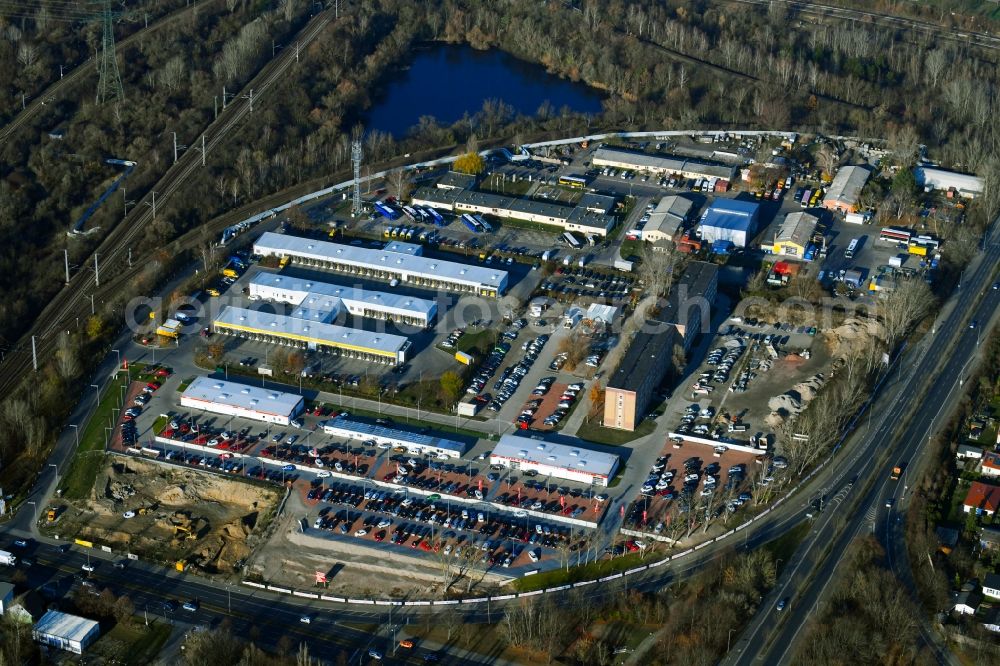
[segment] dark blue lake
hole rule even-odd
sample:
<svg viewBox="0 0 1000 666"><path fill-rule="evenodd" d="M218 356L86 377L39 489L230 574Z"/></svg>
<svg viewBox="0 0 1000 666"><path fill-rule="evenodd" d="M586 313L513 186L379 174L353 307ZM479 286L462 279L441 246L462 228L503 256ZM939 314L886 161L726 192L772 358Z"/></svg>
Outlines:
<svg viewBox="0 0 1000 666"><path fill-rule="evenodd" d="M397 137L403 136L425 115L435 117L442 126L449 126L467 113L472 115L480 111L485 100L498 99L513 107L519 114L534 116L543 102L548 101L556 114L563 106L580 113L600 113L603 94L581 83L575 83L548 73L543 66L522 61L498 50L480 51L464 45L434 45L417 51L409 67L399 71L387 81L383 93L375 102L367 117L365 128L388 132Z"/></svg>

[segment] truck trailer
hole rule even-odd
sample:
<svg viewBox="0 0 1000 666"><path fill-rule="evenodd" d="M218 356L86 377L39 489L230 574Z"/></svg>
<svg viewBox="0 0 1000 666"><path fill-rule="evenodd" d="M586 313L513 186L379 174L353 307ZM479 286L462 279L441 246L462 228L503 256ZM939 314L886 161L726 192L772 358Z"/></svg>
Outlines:
<svg viewBox="0 0 1000 666"><path fill-rule="evenodd" d="M17 559L15 555L7 551L0 550L0 564L8 566L16 566Z"/></svg>

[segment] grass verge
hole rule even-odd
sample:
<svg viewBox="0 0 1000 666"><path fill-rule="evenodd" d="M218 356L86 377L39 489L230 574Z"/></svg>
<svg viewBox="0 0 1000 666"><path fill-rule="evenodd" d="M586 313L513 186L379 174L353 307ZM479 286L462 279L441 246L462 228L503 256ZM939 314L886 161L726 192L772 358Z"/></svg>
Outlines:
<svg viewBox="0 0 1000 666"><path fill-rule="evenodd" d="M770 552L775 562L779 562L786 565L795 551L808 533L810 528L810 521L804 521L781 536L765 544L763 548Z"/></svg>
<svg viewBox="0 0 1000 666"><path fill-rule="evenodd" d="M629 553L612 559L606 559L565 569L559 569L540 573L521 578L512 583L513 588L519 592L525 592L568 584L584 580L590 580L606 576L644 565L656 560L648 556L644 558L642 553Z"/></svg>
<svg viewBox="0 0 1000 666"><path fill-rule="evenodd" d="M90 490L102 461L106 438L106 427L115 423L123 388L128 386L129 382L125 374L120 374L109 383L100 397L100 401L95 411L80 433L79 446L69 470L65 475L60 486L66 499L83 499ZM136 366L132 366L132 377L136 377Z"/></svg>
<svg viewBox="0 0 1000 666"><path fill-rule="evenodd" d="M608 445L623 445L642 437L649 436L655 429L656 425L654 420L644 419L634 431L629 431L604 427L594 422L585 422L581 424L576 434L581 439Z"/></svg>
<svg viewBox="0 0 1000 666"><path fill-rule="evenodd" d="M148 627L143 625L140 618L135 618L131 624L119 623L97 642L93 649L95 653L104 654L111 663L121 663L138 666L153 663L172 633L173 628L170 624L154 621Z"/></svg>

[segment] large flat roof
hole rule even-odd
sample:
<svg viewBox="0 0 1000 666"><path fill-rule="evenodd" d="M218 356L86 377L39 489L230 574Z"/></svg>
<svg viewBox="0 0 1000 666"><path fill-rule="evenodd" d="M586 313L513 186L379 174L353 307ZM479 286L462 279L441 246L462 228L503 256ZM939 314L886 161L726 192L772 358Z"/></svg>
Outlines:
<svg viewBox="0 0 1000 666"><path fill-rule="evenodd" d="M395 355L409 347L409 342L406 337L387 333L373 332L313 320L230 306L225 306L215 320L215 326L230 329L275 336L326 345L385 355Z"/></svg>
<svg viewBox="0 0 1000 666"><path fill-rule="evenodd" d="M861 192L871 173L868 168L861 166L844 166L839 170L825 196L823 200L832 200L852 205L857 204Z"/></svg>
<svg viewBox="0 0 1000 666"><path fill-rule="evenodd" d="M336 311L336 300L344 301L350 307L364 307L416 317L430 318L436 312L437 304L431 300L387 292L374 291L328 283L302 279L263 271L259 271L250 280L248 284L252 295L260 289L283 290L289 297L288 302L308 310Z"/></svg>
<svg viewBox="0 0 1000 666"><path fill-rule="evenodd" d="M972 194L981 194L985 186L985 182L983 178L972 175L955 172L935 167L921 166L914 170L915 177L918 185L931 187L937 189L945 189L954 188L960 192Z"/></svg>
<svg viewBox="0 0 1000 666"><path fill-rule="evenodd" d="M303 399L302 396L264 388L200 376L195 378L182 394L181 398L285 416L292 414Z"/></svg>
<svg viewBox="0 0 1000 666"><path fill-rule="evenodd" d="M612 474L619 462L619 455L591 450L582 446L561 444L512 435L503 435L490 455L509 459L547 465L554 467L606 477Z"/></svg>
<svg viewBox="0 0 1000 666"><path fill-rule="evenodd" d="M82 642L95 628L99 627L99 622L90 619L53 610L48 610L34 626L34 630L39 633L58 637L70 641Z"/></svg>
<svg viewBox="0 0 1000 666"><path fill-rule="evenodd" d="M422 186L413 191L411 196L411 200L416 201L425 202L429 205L453 206L458 195L463 190L459 189Z"/></svg>
<svg viewBox="0 0 1000 666"><path fill-rule="evenodd" d="M373 249L304 238L271 232L265 232L254 245L254 252L263 255L291 255L314 260L337 262L385 271L409 274L428 279L495 288L500 292L506 285L508 273L503 270L396 252L385 249Z"/></svg>
<svg viewBox="0 0 1000 666"><path fill-rule="evenodd" d="M709 262L697 261L692 261L686 267L684 272L671 291L666 304L659 313L659 319L666 323L674 324L687 325L690 321L679 321L682 305L687 306L689 300L704 297L713 283L717 281L719 267ZM690 318L695 316L694 309L685 307ZM700 307L701 303L693 303L692 305ZM686 299L684 303L680 302L682 297Z"/></svg>
<svg viewBox="0 0 1000 666"><path fill-rule="evenodd" d="M608 382L607 388L628 391L638 391L645 385L648 374L662 367L667 367L654 362L654 358L660 358L665 354L672 357L677 332L675 326L659 324L665 331L654 333L640 332L636 333L625 355L617 369Z"/></svg>
<svg viewBox="0 0 1000 666"><path fill-rule="evenodd" d="M428 435L401 430L380 425L350 420L341 416L326 421L325 427L335 428L364 436L377 437L407 442L427 448L431 447L458 452L459 456L464 454L469 447L466 443Z"/></svg>
<svg viewBox="0 0 1000 666"><path fill-rule="evenodd" d="M694 159L682 156L663 154L652 154L633 149L613 147L599 147L594 155L594 160L601 160L618 163L630 164L640 168L653 168L673 172L686 172L700 174L707 177L715 177L727 179L732 178L735 167L718 162Z"/></svg>
<svg viewBox="0 0 1000 666"><path fill-rule="evenodd" d="M702 217L701 225L721 229L748 231L753 225L760 206L758 203L733 199L717 199L706 211Z"/></svg>

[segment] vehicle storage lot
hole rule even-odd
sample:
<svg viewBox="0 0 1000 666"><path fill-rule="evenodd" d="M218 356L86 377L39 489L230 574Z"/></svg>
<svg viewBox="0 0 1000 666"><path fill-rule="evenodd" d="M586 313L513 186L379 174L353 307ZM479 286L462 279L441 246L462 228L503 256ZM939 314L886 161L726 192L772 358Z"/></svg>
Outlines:
<svg viewBox="0 0 1000 666"><path fill-rule="evenodd" d="M828 369L831 359L824 344L815 344L821 333L812 327L794 326L783 321L778 329L772 322L764 323L751 318L739 323L726 322L710 345L706 358L683 384L683 392L700 410L712 408L711 418L686 418L683 409L667 415L679 433L708 437L730 438L749 445L750 437L771 432L766 420L771 411L769 400L792 389L796 384ZM735 417L737 425L746 427L734 432L728 427ZM727 355L735 359L727 372L724 365ZM722 361L713 364L713 353ZM777 359L768 349L769 345L777 353ZM707 394L703 392L706 387L712 391Z"/></svg>
<svg viewBox="0 0 1000 666"><path fill-rule="evenodd" d="M399 449L389 450L370 444L340 441L315 429L330 414L324 409L304 416L305 429L273 427L214 415L189 413L173 405L176 393L154 393L154 400L140 417L146 455L193 469L289 486L309 511L309 541L335 553L345 548L356 555L358 547L393 550L395 557L417 558L424 569L439 567L441 557L473 561L481 570L511 575L522 567L540 566L579 547L577 543L586 529L558 522L586 504L582 489L567 490L567 514L554 493L546 506L525 509L495 502L502 488L525 491L519 479L504 477L479 460L441 460L411 456ZM163 431L181 439L169 444L152 444L152 422L156 414L168 414ZM376 516L392 518L391 526L378 527ZM264 549L286 549L287 544L273 540ZM579 519L592 521L599 517L590 512ZM354 566L363 567L363 557Z"/></svg>
<svg viewBox="0 0 1000 666"><path fill-rule="evenodd" d="M313 530L324 530L335 536L356 539L373 547L406 548L418 555L461 558L478 562L487 570L492 567L513 568L534 564L546 557L552 557L556 549L576 544L572 528L528 517L521 518L494 510L486 503L469 506L439 498L423 497L394 490L336 481L328 485L317 479L305 498L318 508L315 517L309 513Z"/></svg>
<svg viewBox="0 0 1000 666"><path fill-rule="evenodd" d="M707 444L686 440L675 449L676 441L668 440L636 499L627 508L623 524L625 528L662 537L678 538L676 531L682 521L702 522L706 509L713 516L737 512L752 498L749 491L752 474L759 473L757 461L761 458L753 454L728 448L720 449Z"/></svg>

